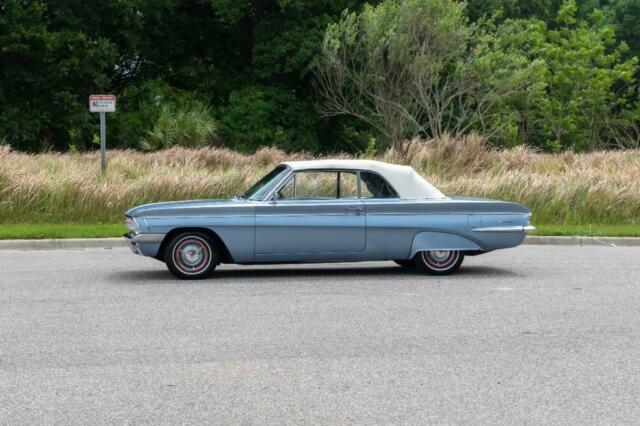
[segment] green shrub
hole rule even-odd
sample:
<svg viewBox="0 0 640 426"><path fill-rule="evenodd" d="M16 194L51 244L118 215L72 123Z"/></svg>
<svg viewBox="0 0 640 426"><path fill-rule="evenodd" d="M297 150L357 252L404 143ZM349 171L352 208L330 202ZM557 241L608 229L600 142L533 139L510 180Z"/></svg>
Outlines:
<svg viewBox="0 0 640 426"><path fill-rule="evenodd" d="M199 102L194 102L181 108L173 105L166 105L162 107L158 118L153 128L141 142L141 147L145 150L157 150L166 149L174 146L197 147L212 145L217 141L217 124L209 107Z"/></svg>
<svg viewBox="0 0 640 426"><path fill-rule="evenodd" d="M176 106L188 106L203 100L194 93L172 87L160 78L133 83L128 86L118 98L118 104L117 113L109 115L107 125L108 148L139 148L141 140L147 137L149 132L152 131L161 114L163 107L171 105Z"/></svg>
<svg viewBox="0 0 640 426"><path fill-rule="evenodd" d="M298 99L294 93L273 87L252 86L232 92L229 99L229 105L221 111L220 127L226 143L234 149L246 152L254 151L264 147L276 146L287 151L308 150L315 151L319 149L317 142L317 136L313 130L317 120L317 115L309 104L303 100Z"/></svg>

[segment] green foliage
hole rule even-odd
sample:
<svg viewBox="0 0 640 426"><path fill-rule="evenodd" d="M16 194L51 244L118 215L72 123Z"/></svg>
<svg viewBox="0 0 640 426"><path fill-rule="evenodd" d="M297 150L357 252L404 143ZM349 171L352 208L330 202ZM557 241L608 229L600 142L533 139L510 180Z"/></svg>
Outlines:
<svg viewBox="0 0 640 426"><path fill-rule="evenodd" d="M53 10L44 2L25 2L17 0L8 0L1 6L0 21L0 113L0 134L4 134L17 149L35 150L51 148L64 149L70 141L74 143L91 132L92 124L87 105L89 92L102 90L111 83L110 67L118 55L112 41L102 37L90 38L80 28L50 28L47 22Z"/></svg>
<svg viewBox="0 0 640 426"><path fill-rule="evenodd" d="M467 14L474 21L486 16L494 16L506 19L518 19L536 17L545 20L550 19L555 13L558 1L556 0L528 0L524 1L520 0L469 0L467 7Z"/></svg>
<svg viewBox="0 0 640 426"><path fill-rule="evenodd" d="M624 41L630 48L627 57L640 56L640 0L613 0L605 3L604 8L605 14L607 19L611 24L615 30L616 35L619 41Z"/></svg>
<svg viewBox="0 0 640 426"><path fill-rule="evenodd" d="M303 101L297 99L295 95L289 91L271 87L252 86L230 93L229 104L222 112L221 128L227 140L232 142L232 146L240 150L249 151L265 146L278 146L291 151L303 149L318 150L315 139L313 129L315 119L313 109Z"/></svg>
<svg viewBox="0 0 640 426"><path fill-rule="evenodd" d="M91 150L98 131L98 116L88 113L87 96L94 93L112 93L118 96L118 112L108 115L108 148L134 148L154 129L164 110L178 111L198 102L208 108L220 127L219 139L226 145L247 151L274 145L291 151L302 149L313 152L364 152L372 136L382 145L414 134L427 135L453 130L482 132L500 145L533 144L548 150L639 144L640 137L637 57L640 53L640 0L530 0L468 0L466 9L463 2L439 0L314 0L204 0L103 0L97 3L80 0L4 0L0 5L0 133L15 150ZM422 75L423 88L443 89L433 82L463 84L462 100L439 110L437 122L462 122L433 130L420 113L432 91L404 93L422 98L417 114L402 114L369 102L367 117L377 117L373 122L343 115L320 116L316 107L320 100L313 70L323 63L323 39L343 43L335 37L338 27L345 30L344 36L359 38L361 50L347 52L342 44L332 46L357 61L379 59L377 72L367 76L367 87L386 87L380 81L401 82L407 69L414 76ZM429 38L435 43L429 51L414 51L406 35L409 27L431 32L414 33L415 39ZM465 110L483 104L482 114L468 115ZM394 126L380 126L379 115L394 121ZM398 86L394 101L406 105Z"/></svg>
<svg viewBox="0 0 640 426"><path fill-rule="evenodd" d="M217 124L213 118L211 108L196 102L181 108L173 105L166 105L162 107L153 128L141 142L141 147L146 150L158 150L170 148L174 146L191 147L200 147L213 144L216 138Z"/></svg>
<svg viewBox="0 0 640 426"><path fill-rule="evenodd" d="M542 86L535 87L511 106L517 111L522 140L552 151L570 147L577 149L605 147L614 143L619 144L619 134L637 125L638 109L633 104L636 88L634 80L638 67L636 58L623 59L626 47L617 43L612 28L602 23L597 13L591 15L591 22L576 18L576 3L571 0L565 0L561 7L552 30L541 20L508 20L497 30L501 50L525 55L530 60L541 60L544 68Z"/></svg>
<svg viewBox="0 0 640 426"><path fill-rule="evenodd" d="M118 99L118 113L109 115L109 138L118 141L118 145L123 147L138 148L141 141L154 126L159 118L164 107L183 109L188 109L194 104L198 105L204 103L195 93L181 90L171 87L164 81L160 79L143 81L139 84L134 83L125 88L122 94Z"/></svg>
<svg viewBox="0 0 640 426"><path fill-rule="evenodd" d="M323 100L323 111L327 116L344 115L353 117L373 127L381 137L383 144L396 144L415 135L425 127L424 123L417 122L416 117L420 108L419 101L414 94L417 85L436 85L442 73L455 72L457 59L463 54L470 31L464 20L462 5L446 0L410 0L405 2L385 1L376 6L367 5L361 13L344 13L341 20L327 28L323 44L323 62L318 66L317 77ZM437 132L428 122L426 131Z"/></svg>
<svg viewBox="0 0 640 426"><path fill-rule="evenodd" d="M541 78L539 61L531 61L521 53L500 51L494 33L467 22L462 4L451 0L409 0L401 2L389 0L375 6L366 6L361 14L345 14L341 21L328 27L324 42L324 61L318 68L318 78L324 100L324 112L329 115L348 115L367 123L377 130L385 143L397 144L408 138L419 136L439 137L445 134L461 134L477 130L507 145L517 144L517 128L513 123L513 114L505 105L512 99L527 91Z"/></svg>
<svg viewBox="0 0 640 426"><path fill-rule="evenodd" d="M0 6L0 130L17 149L35 151L47 148L64 150L72 145L80 149L92 148L91 140L97 132L98 120L86 110L88 94L109 92L118 95L118 111L108 117L108 147L135 147L146 133L152 129L165 103L180 105L194 99L215 106L214 114L225 126L221 136L228 145L250 149L277 144L286 148L318 151L353 148L352 140L341 138L343 120L320 119L313 107L314 99L310 69L317 59L326 26L346 7L358 9L365 1L250 0L242 3L226 0L195 2L183 0L107 0L90 4L80 0L45 0L31 2L8 0ZM248 100L257 98L262 109L252 116Z"/></svg>

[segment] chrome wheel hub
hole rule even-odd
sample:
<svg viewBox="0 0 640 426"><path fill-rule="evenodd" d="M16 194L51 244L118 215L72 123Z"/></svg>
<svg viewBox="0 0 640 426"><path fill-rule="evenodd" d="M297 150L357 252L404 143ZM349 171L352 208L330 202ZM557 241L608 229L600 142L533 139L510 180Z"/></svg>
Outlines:
<svg viewBox="0 0 640 426"><path fill-rule="evenodd" d="M203 251L201 246L193 244L189 244L181 248L180 253L182 260L186 265L191 266L198 264L202 260L203 256Z"/></svg>
<svg viewBox="0 0 640 426"><path fill-rule="evenodd" d="M447 260L450 255L450 251L434 251L430 252L430 254L433 260L437 262L442 262L446 260Z"/></svg>
<svg viewBox="0 0 640 426"><path fill-rule="evenodd" d="M445 271L453 267L454 267L460 256L459 251L437 250L435 251L424 251L421 253L422 259L424 262L430 269L440 271Z"/></svg>
<svg viewBox="0 0 640 426"><path fill-rule="evenodd" d="M195 275L200 273L208 268L212 261L211 249L208 243L198 236L187 236L176 243L173 249L172 256L175 267L183 273L189 275Z"/></svg>

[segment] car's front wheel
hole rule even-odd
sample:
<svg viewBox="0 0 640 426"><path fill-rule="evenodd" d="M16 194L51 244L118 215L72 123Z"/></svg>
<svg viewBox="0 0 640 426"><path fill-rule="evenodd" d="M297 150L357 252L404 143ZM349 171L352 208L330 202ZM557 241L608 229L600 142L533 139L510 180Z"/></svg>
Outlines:
<svg viewBox="0 0 640 426"><path fill-rule="evenodd" d="M219 251L214 242L206 234L195 232L188 232L177 235L166 247L164 255L165 262L169 270L177 277L183 279L200 279L208 277L215 269L218 263L219 257Z"/></svg>
<svg viewBox="0 0 640 426"><path fill-rule="evenodd" d="M423 251L418 253L415 257L415 263L419 270L425 273L433 275L445 275L453 273L459 269L464 259L464 254L459 251L451 251L439 250L437 251Z"/></svg>

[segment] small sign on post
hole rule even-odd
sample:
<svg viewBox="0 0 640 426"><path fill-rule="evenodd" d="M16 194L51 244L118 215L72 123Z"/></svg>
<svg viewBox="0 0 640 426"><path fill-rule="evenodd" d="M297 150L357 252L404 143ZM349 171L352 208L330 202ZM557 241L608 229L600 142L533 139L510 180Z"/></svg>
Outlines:
<svg viewBox="0 0 640 426"><path fill-rule="evenodd" d="M101 162L101 169L104 173L106 169L106 120L105 113L110 112L116 112L116 97L113 95L90 95L89 100L89 104L90 112L94 113L97 112L100 114L100 140Z"/></svg>

